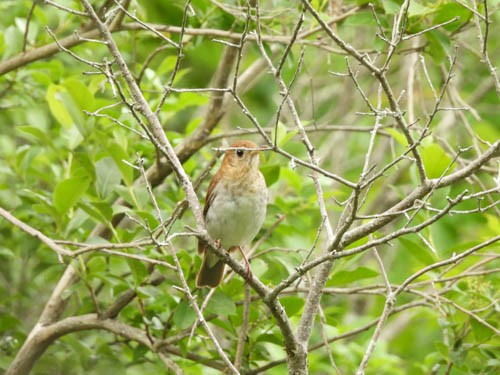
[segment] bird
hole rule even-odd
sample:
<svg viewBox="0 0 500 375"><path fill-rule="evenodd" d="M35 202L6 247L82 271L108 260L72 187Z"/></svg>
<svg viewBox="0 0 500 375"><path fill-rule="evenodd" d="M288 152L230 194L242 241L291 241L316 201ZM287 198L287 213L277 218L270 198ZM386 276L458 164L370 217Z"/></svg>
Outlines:
<svg viewBox="0 0 500 375"><path fill-rule="evenodd" d="M203 213L208 234L216 243L229 252L239 250L242 255L246 265L247 274L251 275L248 261L244 253L261 228L265 219L268 200L268 191L264 177L259 168L260 150L256 144L246 139L232 144L226 150L221 166L211 181L207 191ZM225 264L203 240L198 240L198 253L203 255L203 261L196 280L197 286L215 288L220 284L224 274Z"/></svg>

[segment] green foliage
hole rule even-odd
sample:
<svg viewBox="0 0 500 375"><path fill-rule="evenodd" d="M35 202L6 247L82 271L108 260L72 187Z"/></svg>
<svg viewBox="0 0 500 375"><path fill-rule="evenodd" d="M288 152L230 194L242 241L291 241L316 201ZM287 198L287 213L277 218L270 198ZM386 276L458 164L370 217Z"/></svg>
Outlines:
<svg viewBox="0 0 500 375"><path fill-rule="evenodd" d="M150 338L165 345L163 354L189 374L217 373L222 362L173 268L172 250L201 311L231 361L235 358L240 334L245 333L241 368L243 373L277 362L265 374L286 373L284 338L268 308L254 292L250 295L248 326L244 321L245 299L243 279L235 274L211 294L195 288L195 278L201 262L194 237L185 235L195 224L190 210L177 217L184 190L173 172L160 182L154 172L147 176L154 184L155 207L140 174L138 159L151 171L157 163L169 165L148 136L147 119L131 111L138 106L105 45L88 40L67 47L83 61L61 51L43 55L0 75L0 207L69 250L95 246L71 261L79 279L61 294L67 301L61 319L104 313L119 302L127 300L109 320L123 324L146 337L145 342L96 326L65 334L51 344L36 363L32 373L90 374L156 374L169 372L155 350L147 348ZM271 289L328 248L312 175L317 176L334 232L342 219L353 189L321 173L301 166L296 160L312 163L293 116L284 102L288 94L294 101L299 119L310 138L322 170L356 183L360 179L369 145L373 148L367 177L381 173L359 196L359 211L350 228L356 228L384 217L385 212L421 184L407 137L398 124L385 93L379 105L384 113L377 136L370 141L375 120L359 90L377 107L379 83L352 55L347 57L358 83L347 76L346 57L324 32L314 31L318 24L308 12L300 33L313 32L292 46L282 66L281 75L291 92L282 92L265 69L236 90L251 114L283 152L264 152L260 163L270 194L267 218L250 261L253 275ZM309 344L310 374L334 373L327 349L341 374L356 373L386 303L384 273L394 288L416 273L499 235L497 163L491 162L468 179L430 193L382 227L338 250L350 251L408 226L422 225L466 189L469 196L491 188L492 192L467 199L427 228L377 245L384 272L370 250L334 261ZM427 179L441 179L464 167L500 138L498 123L498 96L479 44L472 10L455 1L411 0L404 23L404 36L426 32L398 43L386 74L408 126L406 130L418 143ZM368 364L365 374L494 374L500 365L498 358L498 243L460 261L422 274L399 296ZM126 16L113 36L146 100L158 116L171 145L184 151L181 162L193 182L203 175L221 142L208 139L208 133L199 129L212 114L207 111L215 93L186 90L211 87L227 42L236 45L241 41L216 34L214 30L241 34L246 26L246 2L193 0L187 13L181 60L175 47ZM0 372L6 370L33 329L66 267L48 246L1 217L0 236ZM37 1L28 20L33 1L0 0L0 68L54 42L46 27L60 40L94 27L90 19ZM343 0L343 9L334 9L334 1L314 0L311 4L325 21L357 5L358 9L331 27L334 32L381 67L387 57L392 29L403 0ZM286 49L278 36L290 38L301 13L300 2L259 2L265 47L277 67ZM181 26L186 2L137 0L130 3L130 13L154 26ZM294 330L299 325L316 267L278 296ZM212 136L243 129L252 132L241 136L263 143L246 113L229 97ZM500 58L499 1L488 1L490 16L488 50L495 69ZM265 62L250 32L239 62L239 74L258 61ZM423 129L442 89L457 45L457 67L428 129ZM108 65L116 82L82 60ZM82 12L80 1L60 0L57 4ZM179 44L180 30L161 30L161 34ZM163 225L173 238L159 247L144 240L164 241ZM202 180L197 194L202 198L213 170ZM248 31L258 28L253 8ZM414 71L412 98L408 73ZM93 0L96 9L110 2ZM476 1L477 12L484 14L484 5ZM161 100L171 79L173 89ZM458 16L456 21L427 31ZM119 244L135 243L126 249Z"/></svg>

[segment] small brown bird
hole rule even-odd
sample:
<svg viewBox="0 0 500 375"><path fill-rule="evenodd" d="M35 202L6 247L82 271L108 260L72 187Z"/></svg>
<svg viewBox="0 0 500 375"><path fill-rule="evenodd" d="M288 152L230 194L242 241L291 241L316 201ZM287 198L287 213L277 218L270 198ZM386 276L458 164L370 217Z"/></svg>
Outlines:
<svg viewBox="0 0 500 375"><path fill-rule="evenodd" d="M223 248L229 251L240 250L246 263L248 272L250 272L248 262L243 252L250 244L260 229L265 219L268 193L264 178L259 169L259 149L255 143L248 141L238 141L230 146L226 152L221 167L211 181L207 192L204 210L204 216L207 230L211 238L220 243ZM197 277L197 287L217 287L221 281L224 273L224 264L216 254L203 242L199 240L198 247L198 252L204 256L202 265Z"/></svg>

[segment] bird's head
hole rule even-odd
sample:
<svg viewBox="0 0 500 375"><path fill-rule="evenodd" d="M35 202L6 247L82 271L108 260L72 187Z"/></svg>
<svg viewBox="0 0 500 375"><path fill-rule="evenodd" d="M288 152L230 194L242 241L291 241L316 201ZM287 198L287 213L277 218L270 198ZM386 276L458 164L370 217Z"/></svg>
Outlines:
<svg viewBox="0 0 500 375"><path fill-rule="evenodd" d="M228 172L237 176L246 174L258 171L259 165L259 158L260 148L255 143L245 140L243 141L239 141L232 144L226 149L224 159L221 168L224 168Z"/></svg>

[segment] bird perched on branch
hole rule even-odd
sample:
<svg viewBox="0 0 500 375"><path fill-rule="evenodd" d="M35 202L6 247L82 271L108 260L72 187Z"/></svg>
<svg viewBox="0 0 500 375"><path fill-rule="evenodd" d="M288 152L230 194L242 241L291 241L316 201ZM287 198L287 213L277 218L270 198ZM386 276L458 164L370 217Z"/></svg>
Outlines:
<svg viewBox="0 0 500 375"><path fill-rule="evenodd" d="M227 148L220 168L211 181L207 192L204 210L204 216L208 234L224 249L229 251L240 250L246 265L248 275L250 272L249 264L244 253L260 229L265 219L268 193L264 178L259 169L259 147L251 141L238 141ZM198 252L203 255L203 262L197 277L197 287L215 287L219 285L224 273L224 263L207 244L200 240L198 244Z"/></svg>

